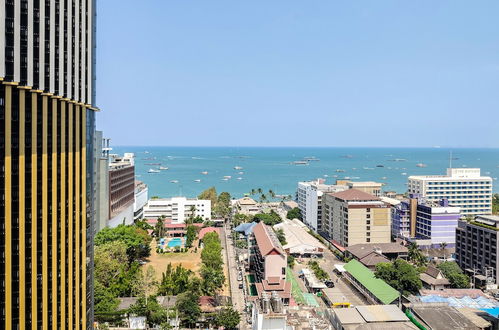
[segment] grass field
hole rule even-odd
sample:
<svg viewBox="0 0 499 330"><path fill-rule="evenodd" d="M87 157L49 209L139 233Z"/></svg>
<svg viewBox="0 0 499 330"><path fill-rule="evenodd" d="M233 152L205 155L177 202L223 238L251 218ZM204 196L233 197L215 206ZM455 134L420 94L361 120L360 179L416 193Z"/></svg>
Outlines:
<svg viewBox="0 0 499 330"><path fill-rule="evenodd" d="M151 243L151 256L149 257L149 261L146 266L152 265L155 270L157 279L161 279L161 274L165 271L168 264L171 263L173 267L175 267L180 264L185 268L189 269L193 271L197 274L199 272L201 265L201 250L198 248L198 252L172 253L158 254L156 251L156 247L157 243L154 239Z"/></svg>

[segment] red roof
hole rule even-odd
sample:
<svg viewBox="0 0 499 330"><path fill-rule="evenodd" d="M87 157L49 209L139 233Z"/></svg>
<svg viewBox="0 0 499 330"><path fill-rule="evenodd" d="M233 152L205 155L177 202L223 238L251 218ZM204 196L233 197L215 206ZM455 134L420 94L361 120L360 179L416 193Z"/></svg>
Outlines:
<svg viewBox="0 0 499 330"><path fill-rule="evenodd" d="M382 200L380 198L360 190L356 189L349 189L344 191L332 194L331 193L332 196L342 200L349 201L378 201Z"/></svg>
<svg viewBox="0 0 499 330"><path fill-rule="evenodd" d="M255 225L253 229L253 233L257 242L257 245L262 256L266 256L272 254L278 253L279 254L284 255L282 248L277 240L278 239L272 239L269 232L267 226L262 222Z"/></svg>
<svg viewBox="0 0 499 330"><path fill-rule="evenodd" d="M198 236L201 241L207 233L214 232L218 234L220 237L219 228L211 227L205 227L200 230Z"/></svg>

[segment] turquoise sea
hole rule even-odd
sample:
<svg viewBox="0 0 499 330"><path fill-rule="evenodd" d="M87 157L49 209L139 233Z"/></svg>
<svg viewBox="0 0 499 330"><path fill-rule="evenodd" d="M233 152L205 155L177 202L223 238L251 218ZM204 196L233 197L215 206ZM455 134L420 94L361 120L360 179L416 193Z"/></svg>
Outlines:
<svg viewBox="0 0 499 330"><path fill-rule="evenodd" d="M433 174L444 174L450 162L450 149L442 148L306 148L296 147L131 147L113 147L112 153L134 152L136 157L136 178L145 182L149 187L149 196L167 197L184 195L193 198L206 188L215 186L218 192L227 191L234 197L241 197L253 188L261 188L265 191L271 189L277 194L294 196L298 182L320 178L325 178L327 183L334 183L337 178L349 177L354 181L376 181L386 183L385 190L392 190L405 193L407 179L410 175ZM452 149L452 167L478 167L482 169L482 174L495 178L499 177L499 149ZM307 157L313 157L317 160L309 161L307 165L296 165L292 162L302 160ZM168 168L157 173L148 173L148 169L158 169L159 165ZM498 182L494 180L494 191L499 191ZM417 167L421 162L427 167Z"/></svg>

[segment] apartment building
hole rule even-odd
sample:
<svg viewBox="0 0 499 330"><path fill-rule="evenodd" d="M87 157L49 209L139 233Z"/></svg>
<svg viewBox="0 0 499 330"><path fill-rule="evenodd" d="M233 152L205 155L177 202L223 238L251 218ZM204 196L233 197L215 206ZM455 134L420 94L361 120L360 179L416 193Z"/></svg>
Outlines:
<svg viewBox="0 0 499 330"><path fill-rule="evenodd" d="M302 182L298 182L297 195L297 203L302 215L302 221L313 230L316 232L323 232L322 223L322 197L324 193L331 193L343 191L349 189L347 185L331 185L325 184L325 179L317 179L317 180Z"/></svg>
<svg viewBox="0 0 499 330"><path fill-rule="evenodd" d="M123 157L115 154L110 155L109 170L108 174L109 182L109 218L107 225L110 227L115 227L121 224L132 224L134 220L134 213L135 183L135 178L134 153L125 153Z"/></svg>
<svg viewBox="0 0 499 330"><path fill-rule="evenodd" d="M147 205L148 197L148 187L144 182L136 180L135 182L134 199L133 207L134 217L134 221L138 220L143 218L144 211L144 207Z"/></svg>
<svg viewBox="0 0 499 330"><path fill-rule="evenodd" d="M0 180L0 329L89 329L93 327L93 280L94 188L94 164L95 102L95 0L67 1L42 1L9 0L0 2L0 156L2 163Z"/></svg>
<svg viewBox="0 0 499 330"><path fill-rule="evenodd" d="M409 176L408 181L408 192L419 195L426 198L431 201L438 201L444 198L449 200L450 205L461 207L461 213L466 216L492 214L492 178L485 176L481 176L481 172L479 168L449 168L446 175Z"/></svg>
<svg viewBox="0 0 499 330"><path fill-rule="evenodd" d="M417 239L427 241L426 245L437 249L443 242L448 247L452 248L455 244L455 230L457 227L458 221L461 217L461 208L449 205L448 199L443 199L437 202L430 201L416 194L410 194L410 198L403 201L397 205L392 206L392 236L409 240Z"/></svg>
<svg viewBox="0 0 499 330"><path fill-rule="evenodd" d="M382 188L384 184L372 181L366 181L364 182L346 182L346 186L347 185L349 189L356 189L367 193L375 196L380 197L382 196Z"/></svg>
<svg viewBox="0 0 499 330"><path fill-rule="evenodd" d="M391 211L389 205L383 202L380 198L356 189L350 189L336 193L326 193L323 197L323 227L329 238L336 244L342 247L347 247L354 244L371 243L389 243L391 240Z"/></svg>
<svg viewBox="0 0 499 330"><path fill-rule="evenodd" d="M193 199L184 197L174 197L172 198L166 198L150 199L144 207L143 212L143 217L147 219L155 219L162 216L172 220L172 223L184 223L186 219L192 216L194 217L199 216L206 220L211 220L211 200L201 200L194 198Z"/></svg>
<svg viewBox="0 0 499 330"><path fill-rule="evenodd" d="M280 297L284 305L288 305L291 295L291 283L286 281L287 256L285 252L271 227L267 226L261 221L253 228L253 232L250 241L250 269L253 273L256 279L255 286L260 299L267 295L271 295L275 291Z"/></svg>
<svg viewBox="0 0 499 330"><path fill-rule="evenodd" d="M456 261L463 270L470 275L474 273L481 275L479 279L486 275L487 270L491 270L494 278L497 279L499 261L498 256L498 248L499 216L487 215L475 217L473 221L468 222L463 220L459 220L456 232Z"/></svg>

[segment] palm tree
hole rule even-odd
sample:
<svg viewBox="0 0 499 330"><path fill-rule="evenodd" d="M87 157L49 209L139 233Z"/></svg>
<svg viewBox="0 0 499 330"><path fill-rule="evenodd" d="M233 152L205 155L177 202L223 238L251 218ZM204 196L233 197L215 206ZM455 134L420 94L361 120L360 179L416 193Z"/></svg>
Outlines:
<svg viewBox="0 0 499 330"><path fill-rule="evenodd" d="M275 198L275 194L273 190L271 189L270 188L268 192L271 197L271 198Z"/></svg>
<svg viewBox="0 0 499 330"><path fill-rule="evenodd" d="M446 255L445 250L446 252L447 243L445 242L443 242L438 245L440 245L440 249L441 249L444 257L444 261L446 259Z"/></svg>
<svg viewBox="0 0 499 330"><path fill-rule="evenodd" d="M263 193L262 188L258 188L257 191L258 194L262 194Z"/></svg>
<svg viewBox="0 0 499 330"><path fill-rule="evenodd" d="M255 195L256 193L256 191L253 187L250 192L250 195Z"/></svg>

